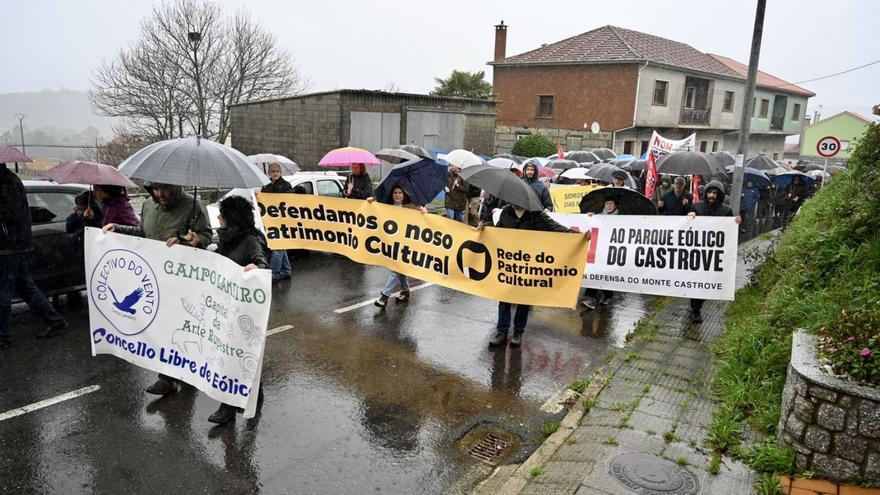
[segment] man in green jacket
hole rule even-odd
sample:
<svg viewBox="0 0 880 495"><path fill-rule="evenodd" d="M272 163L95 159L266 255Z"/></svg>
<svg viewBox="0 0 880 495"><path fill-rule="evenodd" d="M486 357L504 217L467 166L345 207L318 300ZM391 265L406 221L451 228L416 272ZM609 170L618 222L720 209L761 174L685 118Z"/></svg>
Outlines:
<svg viewBox="0 0 880 495"><path fill-rule="evenodd" d="M166 242L169 247L180 242L199 248L205 248L211 243L212 233L208 219L206 207L200 200L195 199L196 206L194 212L192 195L184 192L181 186L145 182L144 187L151 196L153 201L145 201L142 207L141 218L141 225L137 227L109 224L103 227L103 232L114 232ZM166 395L176 391L176 379L160 374L158 380L145 390L149 393L159 395Z"/></svg>

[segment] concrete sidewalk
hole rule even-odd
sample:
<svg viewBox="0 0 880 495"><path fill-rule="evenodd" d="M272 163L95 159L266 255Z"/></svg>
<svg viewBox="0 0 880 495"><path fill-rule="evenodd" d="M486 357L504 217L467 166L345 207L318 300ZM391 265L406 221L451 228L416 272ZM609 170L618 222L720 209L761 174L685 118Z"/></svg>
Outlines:
<svg viewBox="0 0 880 495"><path fill-rule="evenodd" d="M653 312L639 323L625 347L593 378L588 388L562 422L560 427L524 464L500 467L474 491L478 494L711 494L752 494L756 474L739 461L723 456L715 474L710 474L711 450L706 444L707 428L717 407L710 394L713 371L710 343L723 332L727 302L707 301L703 308L703 324L689 322L689 300L664 297ZM743 285L749 271L742 260L742 254L767 242L755 240L741 246L737 285Z"/></svg>

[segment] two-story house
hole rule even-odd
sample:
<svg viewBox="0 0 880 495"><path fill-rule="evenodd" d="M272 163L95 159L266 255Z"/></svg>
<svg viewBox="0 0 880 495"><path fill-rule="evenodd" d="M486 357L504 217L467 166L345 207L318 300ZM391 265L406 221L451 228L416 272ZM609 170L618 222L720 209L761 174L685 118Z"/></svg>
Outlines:
<svg viewBox="0 0 880 495"><path fill-rule="evenodd" d="M492 62L494 91L498 96L496 138L496 152L507 152L518 137L538 130L563 141L569 149L591 146L602 139L618 153L640 155L646 150L652 131L656 130L668 138L681 138L695 132L698 151L735 151L745 91L745 66L729 58L704 53L686 44L648 34L612 26L606 26L508 58L505 53L507 26L502 23L496 26L495 58ZM771 157L782 158L785 136L800 133L808 99L813 93L762 72L758 76L755 114L753 118L748 154L764 153ZM590 132L595 121L603 133L597 136Z"/></svg>

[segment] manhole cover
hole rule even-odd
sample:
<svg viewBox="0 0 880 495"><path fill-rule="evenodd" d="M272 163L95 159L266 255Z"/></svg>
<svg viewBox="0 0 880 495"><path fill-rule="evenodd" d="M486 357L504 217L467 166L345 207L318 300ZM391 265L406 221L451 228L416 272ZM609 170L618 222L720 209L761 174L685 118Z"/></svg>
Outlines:
<svg viewBox="0 0 880 495"><path fill-rule="evenodd" d="M609 472L622 484L636 493L644 495L697 495L699 485L695 476L689 471L673 462L654 455L639 453L625 453L617 456L610 461Z"/></svg>
<svg viewBox="0 0 880 495"><path fill-rule="evenodd" d="M497 466L502 462L518 448L521 443L518 437L498 428L492 427L486 429L482 428L469 432L461 442L464 452L473 458L492 466Z"/></svg>

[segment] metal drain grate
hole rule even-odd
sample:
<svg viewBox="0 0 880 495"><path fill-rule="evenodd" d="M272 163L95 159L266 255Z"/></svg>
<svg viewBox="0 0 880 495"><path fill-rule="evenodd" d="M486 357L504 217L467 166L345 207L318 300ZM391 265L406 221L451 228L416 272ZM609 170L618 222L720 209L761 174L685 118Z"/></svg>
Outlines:
<svg viewBox="0 0 880 495"><path fill-rule="evenodd" d="M505 458L515 443L510 440L499 436L491 432L488 432L466 452L472 457L491 466L496 466Z"/></svg>
<svg viewBox="0 0 880 495"><path fill-rule="evenodd" d="M689 471L673 462L654 455L643 453L623 453L613 458L609 465L609 472L619 482L637 494L646 495L696 495L699 491L699 484L697 478Z"/></svg>

